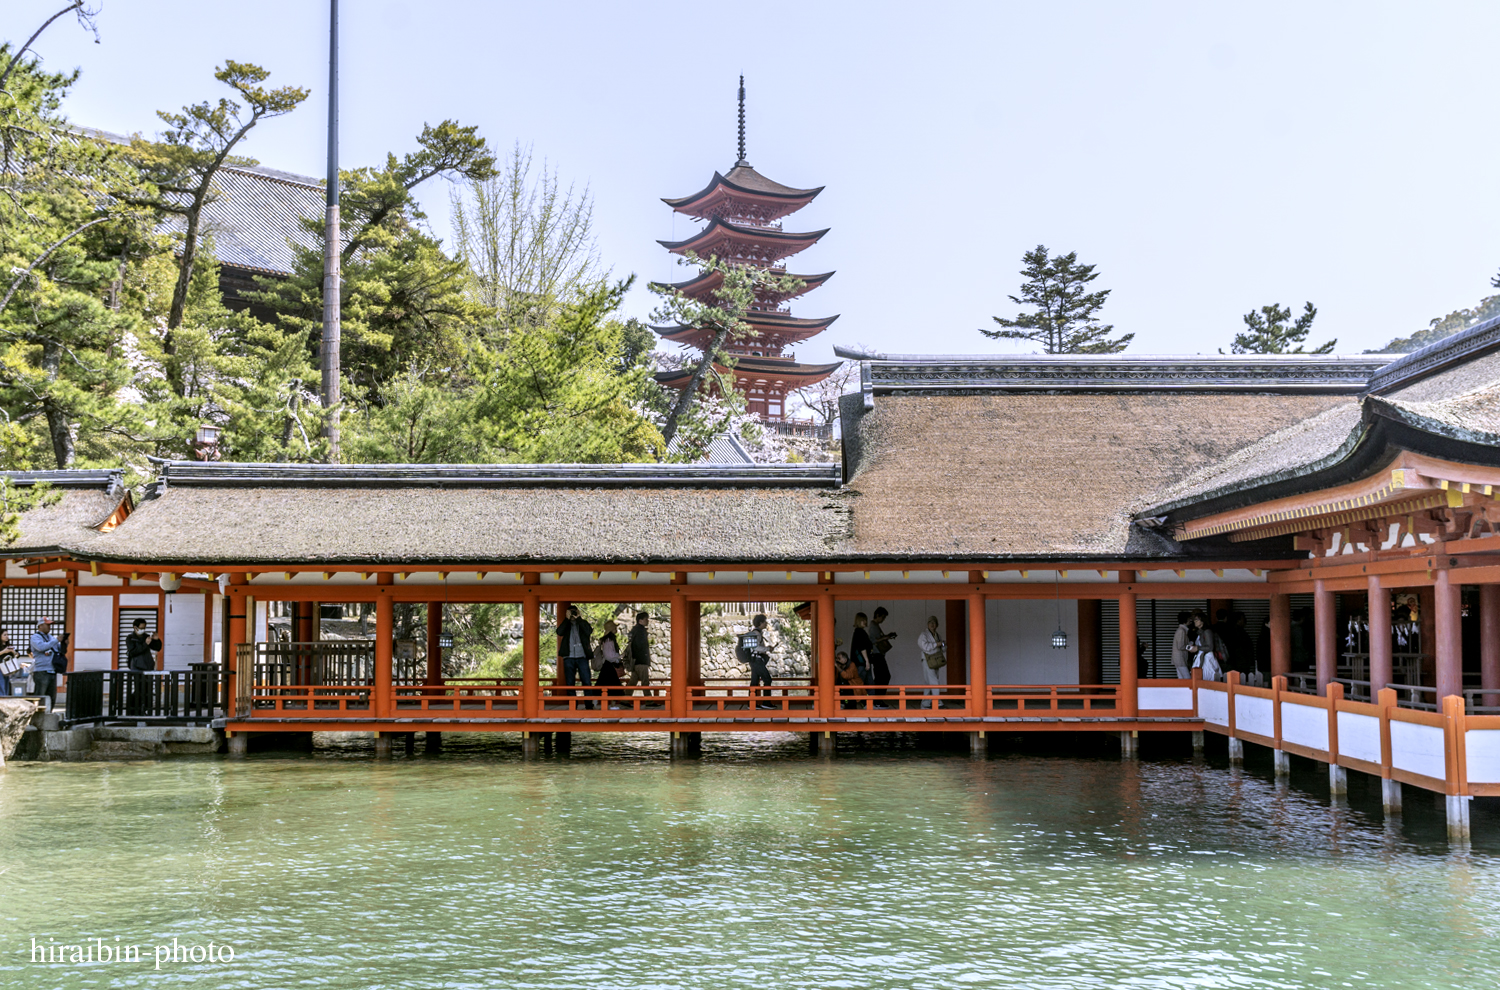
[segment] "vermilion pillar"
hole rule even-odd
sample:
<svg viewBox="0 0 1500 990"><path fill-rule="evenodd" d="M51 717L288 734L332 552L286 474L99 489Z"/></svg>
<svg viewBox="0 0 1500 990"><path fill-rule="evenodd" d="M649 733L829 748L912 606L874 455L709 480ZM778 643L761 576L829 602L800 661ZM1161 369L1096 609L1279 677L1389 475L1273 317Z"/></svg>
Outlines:
<svg viewBox="0 0 1500 990"><path fill-rule="evenodd" d="M1136 616L1137 595L1133 592L1124 592L1119 597L1119 714L1123 717L1135 717L1138 711L1138 634Z"/></svg>
<svg viewBox="0 0 1500 990"><path fill-rule="evenodd" d="M441 638L443 623L443 605L439 602L430 602L427 607L428 611L427 634L427 663L426 684L434 685L443 683Z"/></svg>
<svg viewBox="0 0 1500 990"><path fill-rule="evenodd" d="M981 717L989 714L987 663L987 635L984 595L977 593L968 595L968 618L969 680L971 695L970 714Z"/></svg>
<svg viewBox="0 0 1500 990"><path fill-rule="evenodd" d="M394 612L393 601L387 589L381 588L376 603L375 669L374 674L374 715L378 718L389 718L393 711L393 656Z"/></svg>
<svg viewBox="0 0 1500 990"><path fill-rule="evenodd" d="M835 717L838 703L834 663L836 622L834 600L832 594L822 594L816 598L816 638L815 659L819 689L819 706L821 718Z"/></svg>
<svg viewBox="0 0 1500 990"><path fill-rule="evenodd" d="M1285 676L1290 670L1290 596L1285 594L1273 594L1270 598L1269 627L1271 676Z"/></svg>
<svg viewBox="0 0 1500 990"><path fill-rule="evenodd" d="M1500 690L1500 585L1480 585L1480 630L1481 686L1487 690L1492 689ZM1500 693L1484 695L1484 705L1489 706L1500 706Z"/></svg>
<svg viewBox="0 0 1500 990"><path fill-rule="evenodd" d="M1369 677L1371 684L1371 700L1393 681L1392 656L1391 607L1389 590L1382 588L1379 574L1371 574L1367 578L1368 594L1367 617L1368 621Z"/></svg>
<svg viewBox="0 0 1500 990"><path fill-rule="evenodd" d="M1433 588L1436 676L1437 698L1441 709L1442 699L1452 696L1462 696L1462 647L1460 585L1451 579L1451 571L1445 568L1437 571Z"/></svg>
<svg viewBox="0 0 1500 990"><path fill-rule="evenodd" d="M1335 623L1334 595L1323 579L1317 579L1314 583L1315 667L1317 692L1318 696L1326 696L1327 686L1336 676L1337 650L1337 631Z"/></svg>
<svg viewBox="0 0 1500 990"><path fill-rule="evenodd" d="M696 602L690 602L681 594L672 595L670 603L671 629L670 634L670 659L669 710L672 717L683 718L687 716L687 648L688 630L687 609L699 607Z"/></svg>
<svg viewBox="0 0 1500 990"><path fill-rule="evenodd" d="M247 641L247 604L249 600L245 594L247 578L244 573L231 574L229 590L228 627L224 630L223 653L222 659L227 679L226 690L230 699L238 699L243 677L244 693L249 696L248 686L254 683L253 659L247 661L241 670L239 646ZM236 714L242 717L248 716L249 712L236 710Z"/></svg>
<svg viewBox="0 0 1500 990"><path fill-rule="evenodd" d="M528 591L521 604L523 623L523 670L521 700L521 710L524 717L530 719L539 717L540 707L539 669L540 665L540 603L534 591Z"/></svg>

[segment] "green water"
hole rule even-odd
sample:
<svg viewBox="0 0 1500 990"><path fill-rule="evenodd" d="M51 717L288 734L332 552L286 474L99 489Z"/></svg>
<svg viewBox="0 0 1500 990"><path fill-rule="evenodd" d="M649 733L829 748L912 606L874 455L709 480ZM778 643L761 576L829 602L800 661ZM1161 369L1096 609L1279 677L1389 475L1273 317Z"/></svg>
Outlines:
<svg viewBox="0 0 1500 990"><path fill-rule="evenodd" d="M338 754L130 764L14 764L0 776L0 987L328 987L471 988L1136 987L1490 987L1500 982L1500 814L1477 808L1473 848L1449 849L1431 798L1408 789L1405 821L1388 826L1373 794L1354 778L1348 803L1329 804L1325 776L1310 766L1279 787L1265 766L1168 756L1123 763L1107 754L1010 752L984 761L910 746L861 750L826 762L804 756L804 743L774 736L706 743L703 758L670 763L658 738L580 739L570 757L523 763L512 739L456 740L444 756L377 763L357 747ZM141 962L32 963L32 940L140 946ZM155 963L155 945L214 943L220 960Z"/></svg>

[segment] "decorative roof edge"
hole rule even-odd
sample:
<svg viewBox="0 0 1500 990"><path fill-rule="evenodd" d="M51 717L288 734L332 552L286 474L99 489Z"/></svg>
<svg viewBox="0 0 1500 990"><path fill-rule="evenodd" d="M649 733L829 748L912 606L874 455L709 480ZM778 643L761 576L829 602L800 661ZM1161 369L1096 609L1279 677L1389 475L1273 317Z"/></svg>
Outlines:
<svg viewBox="0 0 1500 990"><path fill-rule="evenodd" d="M475 488L598 487L645 488L816 487L836 488L843 482L838 465L623 464L383 465L337 465L172 461L164 463L149 497L155 497L171 487Z"/></svg>
<svg viewBox="0 0 1500 990"><path fill-rule="evenodd" d="M1394 390L1422 379L1463 361L1479 357L1500 347L1500 317L1496 317L1394 359L1370 378L1368 392L1378 394Z"/></svg>
<svg viewBox="0 0 1500 990"><path fill-rule="evenodd" d="M101 469L66 469L27 471L0 471L0 477L17 486L33 486L39 484L48 484L56 488L67 489L101 489L108 495L119 495L124 493L123 468Z"/></svg>
<svg viewBox="0 0 1500 990"><path fill-rule="evenodd" d="M948 393L979 394L990 391L1144 391L1157 390L1364 393L1370 377L1388 363L1390 355L1140 355L893 355L835 346L837 356L861 361L868 384L867 394L915 395Z"/></svg>

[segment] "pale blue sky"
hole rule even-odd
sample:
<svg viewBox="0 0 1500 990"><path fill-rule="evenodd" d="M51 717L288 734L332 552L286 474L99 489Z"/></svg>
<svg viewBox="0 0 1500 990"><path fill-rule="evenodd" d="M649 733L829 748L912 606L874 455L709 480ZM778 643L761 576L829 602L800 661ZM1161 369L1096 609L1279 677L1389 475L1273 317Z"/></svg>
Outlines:
<svg viewBox="0 0 1500 990"><path fill-rule="evenodd" d="M825 360L834 341L894 351L972 353L1003 349L976 332L995 313L1011 313L1021 253L1040 242L1100 267L1099 287L1114 289L1105 317L1137 335L1132 353L1212 352L1230 341L1245 311L1271 301L1319 306L1318 341L1336 334L1343 352L1374 347L1489 293L1488 279L1500 266L1493 43L1500 34L1500 4L1484 3L819 2L750 4L344 0L342 142L346 168L406 150L423 122L452 117L476 125L502 150L520 139L594 194L601 252L617 273L681 278L655 239L685 236L690 225L658 200L690 193L733 164L735 76L748 76L750 161L771 179L827 191L789 224L833 231L793 267L839 275L794 306L800 316L843 314L831 330L798 350L802 360ZM49 67L84 69L69 111L76 122L115 131L155 130L153 111L220 95L210 73L226 57L272 69L272 81L312 87L304 109L255 131L245 150L274 168L322 174L327 5L315 0L261 0L255 3L103 0L101 43L61 21L39 43ZM3 36L25 36L59 0L10 0L3 13ZM447 190L437 183L424 196L440 232L446 225ZM639 290L629 309L643 317L653 301Z"/></svg>

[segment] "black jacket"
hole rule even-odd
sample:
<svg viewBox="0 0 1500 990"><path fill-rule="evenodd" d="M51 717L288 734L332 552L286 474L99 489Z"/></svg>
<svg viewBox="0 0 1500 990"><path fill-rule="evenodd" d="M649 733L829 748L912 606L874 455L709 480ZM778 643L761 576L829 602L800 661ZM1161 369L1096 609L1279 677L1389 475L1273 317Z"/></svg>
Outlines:
<svg viewBox="0 0 1500 990"><path fill-rule="evenodd" d="M154 638L144 633L139 634L133 633L126 637L127 666L131 669L139 671L156 669L156 661L153 652L162 650L162 644L159 638Z"/></svg>
<svg viewBox="0 0 1500 990"><path fill-rule="evenodd" d="M573 624L574 620L564 619L557 628L557 656L564 659L570 655L570 643ZM592 658L593 653L592 634L592 627L586 619L581 617L577 620L580 641L585 657Z"/></svg>
<svg viewBox="0 0 1500 990"><path fill-rule="evenodd" d="M631 629L629 639L632 665L644 664L649 665L651 661L649 649L649 642L646 628L637 623Z"/></svg>

